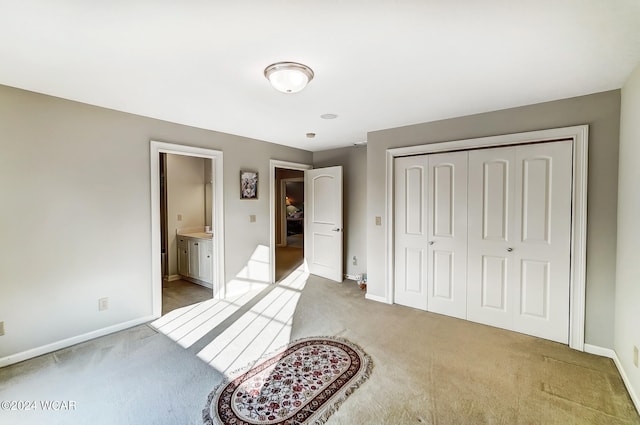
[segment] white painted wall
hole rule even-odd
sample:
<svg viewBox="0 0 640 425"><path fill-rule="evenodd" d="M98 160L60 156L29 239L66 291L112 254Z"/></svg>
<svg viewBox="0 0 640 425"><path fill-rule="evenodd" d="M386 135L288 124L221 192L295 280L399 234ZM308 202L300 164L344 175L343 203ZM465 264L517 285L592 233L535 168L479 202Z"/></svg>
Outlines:
<svg viewBox="0 0 640 425"><path fill-rule="evenodd" d="M621 106L620 158L618 180L618 199L617 262L615 310L615 350L631 388L635 395L640 395L640 370L633 363L633 346L640 347L640 187L640 65L635 70L622 89ZM634 401L638 401L638 397L634 397Z"/></svg>
<svg viewBox="0 0 640 425"><path fill-rule="evenodd" d="M36 354L59 346L60 341L77 342L79 336L94 336L147 318L152 314L151 273L150 139L224 151L226 280L230 280L240 271L258 245L269 246L269 162L271 158L300 163L312 163L312 153L227 134L189 127L69 101L0 85L0 318L5 324L6 335L0 337L0 366L26 354ZM240 201L239 172L240 168L260 171L259 200ZM111 309L99 313L97 300L109 296ZM256 214L256 223L249 223L249 214Z"/></svg>
<svg viewBox="0 0 640 425"><path fill-rule="evenodd" d="M379 298L385 298L385 268L386 226L390 225L386 217L385 182L386 150L391 148L506 134L586 124L590 126L589 133L588 216L585 343L613 349L616 251L616 224L618 157L620 114L620 90L615 90L590 95L527 106L373 132L368 133L367 156L367 215L366 219L368 282L368 295ZM375 225L375 216L382 217L382 226Z"/></svg>
<svg viewBox="0 0 640 425"><path fill-rule="evenodd" d="M168 247L169 275L178 275L177 258L177 244L176 231L184 228L205 227L205 161L212 162L208 159L171 154L167 154L166 168L167 192ZM182 217L178 221L178 215Z"/></svg>

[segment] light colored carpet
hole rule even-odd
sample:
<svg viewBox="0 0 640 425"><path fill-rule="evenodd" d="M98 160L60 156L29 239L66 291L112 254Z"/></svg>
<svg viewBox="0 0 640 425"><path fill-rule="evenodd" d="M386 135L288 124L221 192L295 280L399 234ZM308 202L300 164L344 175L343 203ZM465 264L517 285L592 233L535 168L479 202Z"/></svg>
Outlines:
<svg viewBox="0 0 640 425"><path fill-rule="evenodd" d="M202 311L228 311L227 315L213 322L201 320L203 312L195 315L196 307L179 310L161 329L176 324L192 313L202 323L213 323L201 333L194 344L173 336L177 342L147 326L141 326L15 365L0 369L0 400L74 400L78 409L68 412L31 411L27 412L0 411L0 424L199 424L208 393L223 380L223 376L202 353L215 357L218 349L243 350L256 347L261 337L273 342L269 325L275 325L290 340L311 336L343 336L363 347L376 365L370 378L329 418L328 425L381 424L425 424L438 425L461 424L640 424L640 420L612 360L575 351L557 343L395 305L386 305L365 300L364 295L355 284L337 284L311 276L303 288L271 286L239 307L237 302L219 303L209 300ZM256 332L244 348L240 348L240 336ZM281 317L284 303L291 303L291 318Z"/></svg>

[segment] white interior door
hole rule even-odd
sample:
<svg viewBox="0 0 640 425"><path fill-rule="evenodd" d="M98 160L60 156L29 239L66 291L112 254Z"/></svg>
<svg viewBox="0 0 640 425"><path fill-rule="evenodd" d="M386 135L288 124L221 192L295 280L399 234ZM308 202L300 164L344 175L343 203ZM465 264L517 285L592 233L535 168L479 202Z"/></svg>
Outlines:
<svg viewBox="0 0 640 425"><path fill-rule="evenodd" d="M420 309L427 310L427 237L428 227L427 218L428 200L427 196L428 156L420 156L396 158L394 167L395 221L394 235L395 239L394 298L396 303Z"/></svg>
<svg viewBox="0 0 640 425"><path fill-rule="evenodd" d="M569 300L571 219L572 141L548 143L516 147L516 172L515 176L516 198L514 226L517 231L517 245L512 252L518 285L513 288L515 301L513 330L567 344L569 335Z"/></svg>
<svg viewBox="0 0 640 425"><path fill-rule="evenodd" d="M461 318L466 318L467 219L467 152L451 152L428 155L428 191L429 195L427 249L427 268L428 310L434 312Z"/></svg>
<svg viewBox="0 0 640 425"><path fill-rule="evenodd" d="M467 314L468 319L568 344L571 208L572 142L566 141L473 151L469 155L469 236L467 293L468 297Z"/></svg>
<svg viewBox="0 0 640 425"><path fill-rule="evenodd" d="M515 245L514 237L515 231L513 223L515 197L514 192L515 148L495 148L471 151L469 155L468 242L467 319L495 326L510 329L513 321L512 300L511 288L515 285L515 270L513 266L514 258L511 250Z"/></svg>
<svg viewBox="0 0 640 425"><path fill-rule="evenodd" d="M339 282L343 281L343 232L342 199L343 194L342 177L342 166L305 170L305 189L304 193L305 201L305 246L304 255L310 273Z"/></svg>
<svg viewBox="0 0 640 425"><path fill-rule="evenodd" d="M396 303L412 307L461 318L466 317L467 211L467 152L452 152L448 153L399 158L395 158L395 226L394 231L395 241L394 298Z"/></svg>

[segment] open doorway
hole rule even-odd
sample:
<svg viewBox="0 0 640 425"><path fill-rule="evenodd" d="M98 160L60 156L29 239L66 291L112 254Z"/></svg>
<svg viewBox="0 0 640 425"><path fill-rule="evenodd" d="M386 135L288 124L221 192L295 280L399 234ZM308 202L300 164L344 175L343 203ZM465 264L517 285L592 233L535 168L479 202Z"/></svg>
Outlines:
<svg viewBox="0 0 640 425"><path fill-rule="evenodd" d="M275 280L280 281L299 266L301 265L304 259L304 171L281 168L275 168L276 202L275 226L276 232L275 267Z"/></svg>
<svg viewBox="0 0 640 425"><path fill-rule="evenodd" d="M305 227L304 204L304 171L312 169L312 165L275 160L270 160L270 167L270 274L272 283L280 281L304 262L304 231Z"/></svg>
<svg viewBox="0 0 640 425"><path fill-rule="evenodd" d="M162 289L162 315L178 308L204 301L213 297L213 257L212 204L213 192L212 159L168 153L160 153L160 190Z"/></svg>
<svg viewBox="0 0 640 425"><path fill-rule="evenodd" d="M164 285L182 280L198 294L188 291L179 296L186 305L201 301L201 296L221 298L225 295L224 251L223 160L222 152L208 149L151 141L151 167L152 267L152 295L153 317L159 317L168 310L163 305L163 290L168 288ZM179 168L173 167L170 158L174 159ZM172 182L172 174L176 179Z"/></svg>

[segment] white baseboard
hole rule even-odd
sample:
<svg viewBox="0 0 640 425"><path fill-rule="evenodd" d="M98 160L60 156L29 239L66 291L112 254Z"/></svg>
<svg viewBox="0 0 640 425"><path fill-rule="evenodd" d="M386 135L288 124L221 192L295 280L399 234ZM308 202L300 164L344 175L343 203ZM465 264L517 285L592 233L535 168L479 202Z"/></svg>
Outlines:
<svg viewBox="0 0 640 425"><path fill-rule="evenodd" d="M114 325L62 340L4 357L0 359L0 368L65 348L99 337L146 323L157 318L153 316L147 316L145 317Z"/></svg>
<svg viewBox="0 0 640 425"><path fill-rule="evenodd" d="M180 275L169 275L168 277L167 275L166 281L170 282L182 279Z"/></svg>
<svg viewBox="0 0 640 425"><path fill-rule="evenodd" d="M373 295L372 295L368 293L365 295L365 299L366 299L387 304L391 304L385 297Z"/></svg>
<svg viewBox="0 0 640 425"><path fill-rule="evenodd" d="M212 283L207 282L197 279L189 277L181 276L180 278L183 280L189 281L190 282L213 290L213 287Z"/></svg>
<svg viewBox="0 0 640 425"><path fill-rule="evenodd" d="M602 356L610 358L613 360L620 374L631 399L633 402L637 411L640 415L640 400L635 392L621 363L617 354L614 350L593 345L589 344L584 344L584 351L588 353Z"/></svg>
<svg viewBox="0 0 640 425"><path fill-rule="evenodd" d="M584 351L588 353L606 357L613 359L617 358L617 355L614 350L607 348L602 347L585 343L584 346Z"/></svg>

